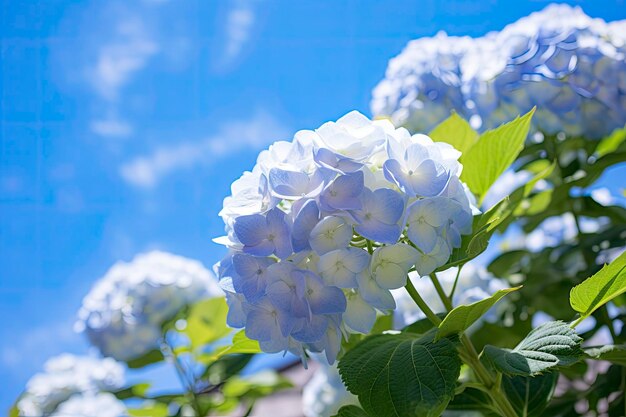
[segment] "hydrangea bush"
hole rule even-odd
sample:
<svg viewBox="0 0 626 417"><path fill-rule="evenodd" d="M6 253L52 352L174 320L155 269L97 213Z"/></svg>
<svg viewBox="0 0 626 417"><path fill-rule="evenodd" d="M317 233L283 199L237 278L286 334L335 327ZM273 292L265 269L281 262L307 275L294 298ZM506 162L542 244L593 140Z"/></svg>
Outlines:
<svg viewBox="0 0 626 417"><path fill-rule="evenodd" d="M569 312L535 321L535 328L524 326L519 306L521 283L505 271L509 287L502 281L499 285L484 268L468 263L485 251L496 230L505 231L518 215L525 220L539 194L554 191L561 185L551 176L562 163L539 157L523 183L500 198L492 191L495 202L479 211L494 184L520 156L531 125L532 112L480 135L455 114L431 131L431 137L394 127L388 120L371 120L354 111L313 131L298 131L291 142L276 142L258 156L256 165L233 184L232 195L225 199L222 213L227 235L216 240L228 247L228 256L216 266L229 306L227 321L269 353L290 352L300 357L306 366L308 354L323 355L330 366L337 362L341 379L351 395L346 397L332 383L332 367L323 372L307 391L329 396L306 412L323 415L341 401L357 398L360 405L347 405L338 410L337 416L435 416L449 410L474 410L506 416L518 416L530 407L544 411L554 391L559 368L572 365L584 358L601 358L624 354L620 346L584 351L576 326L626 290L626 252L572 290ZM385 318L401 304L401 331L391 332L393 321ZM516 400L529 390L538 391L533 400ZM523 326L504 339L501 334L519 323ZM472 373L460 374L463 362ZM414 302L412 318L406 300ZM463 146L465 153L458 152L452 144ZM556 238L556 245L572 237ZM511 299L492 309L504 297Z"/></svg>

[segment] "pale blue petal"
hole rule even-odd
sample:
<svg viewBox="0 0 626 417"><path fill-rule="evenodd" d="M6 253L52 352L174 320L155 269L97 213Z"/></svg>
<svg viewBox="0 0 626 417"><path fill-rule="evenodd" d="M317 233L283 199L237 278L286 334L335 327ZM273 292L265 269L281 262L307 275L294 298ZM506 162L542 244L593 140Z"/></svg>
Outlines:
<svg viewBox="0 0 626 417"><path fill-rule="evenodd" d="M267 235L267 222L264 216L257 214L247 215L237 217L234 223L234 231L236 236L241 243L247 246L251 246L258 245Z"/></svg>
<svg viewBox="0 0 626 417"><path fill-rule="evenodd" d="M437 243L439 237L435 228L426 223L409 223L407 234L410 240L419 248L424 252L431 252Z"/></svg>
<svg viewBox="0 0 626 417"><path fill-rule="evenodd" d="M330 286L324 286L308 297L311 310L314 314L322 314L341 313L345 311L346 307L346 299L343 293L343 291L336 287Z"/></svg>
<svg viewBox="0 0 626 417"><path fill-rule="evenodd" d="M323 338L325 334L328 327L329 322L328 318L321 315L313 315L310 321L308 322L305 321L303 326L299 329L295 330L290 335L295 339L301 342L308 343L313 343L318 341Z"/></svg>
<svg viewBox="0 0 626 417"><path fill-rule="evenodd" d="M286 222L285 213L276 208L271 210L267 214L268 231L270 235L270 241L275 247L275 253L279 258L283 259L291 255L292 251L290 232L289 227Z"/></svg>
<svg viewBox="0 0 626 417"><path fill-rule="evenodd" d="M373 219L360 223L362 224L355 225L355 229L357 233L366 238L373 241L390 244L396 243L402 230L398 224L394 224L390 225L374 219Z"/></svg>
<svg viewBox="0 0 626 417"><path fill-rule="evenodd" d="M268 266L276 262L270 258L256 257L245 254L238 253L232 256L232 262L234 269L237 273L239 275L243 277L247 277L261 273L264 273Z"/></svg>
<svg viewBox="0 0 626 417"><path fill-rule="evenodd" d="M376 320L376 311L369 305L358 295L353 295L348 301L346 310L343 316L345 322L348 327L353 330L360 333L366 334L370 332Z"/></svg>
<svg viewBox="0 0 626 417"><path fill-rule="evenodd" d="M273 243L267 240L263 240L256 245L248 245L244 246L243 251L246 253L256 256L263 257L271 255L274 253L275 247Z"/></svg>
<svg viewBox="0 0 626 417"><path fill-rule="evenodd" d="M269 184L275 196L282 198L298 198L302 195L307 193L309 185L309 177L307 173L296 171L290 171L277 168L272 168L269 173Z"/></svg>
<svg viewBox="0 0 626 417"><path fill-rule="evenodd" d="M407 177L411 188L413 191L414 195L425 196L435 196L441 193L447 184L449 178L448 174L441 165L432 160L425 160L415 168L415 172Z"/></svg>
<svg viewBox="0 0 626 417"><path fill-rule="evenodd" d="M239 294L235 294L226 292L226 299L229 309L227 315L227 324L232 327L237 328L243 328L246 324L246 315L243 303L242 298Z"/></svg>
<svg viewBox="0 0 626 417"><path fill-rule="evenodd" d="M259 341L269 341L272 337L272 331L277 325L275 317L271 313L261 309L253 309L248 313L245 331L247 337Z"/></svg>
<svg viewBox="0 0 626 417"><path fill-rule="evenodd" d="M361 204L360 195L364 187L364 179L362 171L339 176L325 188L320 196L320 202L323 209L331 211L334 210L357 210L361 209Z"/></svg>
<svg viewBox="0 0 626 417"><path fill-rule="evenodd" d="M409 168L418 166L423 161L430 160L431 158L429 153L428 148L418 143L413 143L406 148L404 155L405 167Z"/></svg>
<svg viewBox="0 0 626 417"><path fill-rule="evenodd" d="M396 184L403 193L410 197L415 195L412 188L402 167L397 160L392 159L384 162L383 166L383 170L385 178L389 181Z"/></svg>
<svg viewBox="0 0 626 417"><path fill-rule="evenodd" d="M398 222L402 216L404 211L404 198L397 192L393 190L385 188L374 190L373 195L374 206L372 212L377 219L388 224L394 224Z"/></svg>
<svg viewBox="0 0 626 417"><path fill-rule="evenodd" d="M285 351L289 345L289 339L286 337L282 337L279 333L278 338L273 338L267 341L260 341L259 346L263 352L270 353L277 353Z"/></svg>
<svg viewBox="0 0 626 417"><path fill-rule="evenodd" d="M330 150L325 148L319 148L314 154L314 159L318 166L328 169L334 172L344 173L343 174L357 171L364 165L344 156L336 154Z"/></svg>
<svg viewBox="0 0 626 417"><path fill-rule="evenodd" d="M319 220L319 210L315 201L316 200L307 200L301 208L294 220L291 233L293 248L296 253L304 250L310 249L309 239L311 232Z"/></svg>

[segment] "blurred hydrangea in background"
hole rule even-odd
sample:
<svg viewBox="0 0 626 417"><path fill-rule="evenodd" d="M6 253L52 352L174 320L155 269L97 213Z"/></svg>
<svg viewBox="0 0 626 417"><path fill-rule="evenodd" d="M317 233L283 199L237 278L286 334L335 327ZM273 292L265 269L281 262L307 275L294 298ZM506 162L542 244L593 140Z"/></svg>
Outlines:
<svg viewBox="0 0 626 417"><path fill-rule="evenodd" d="M470 121L473 127L480 130L490 129L538 106L533 122L536 129L546 134L564 133L568 136L583 136L590 139L603 137L626 123L626 21L607 22L587 16L581 8L562 4L554 4L505 27L501 32L492 32L480 38L450 37L443 33L431 38L422 38L410 42L401 54L390 61L385 78L374 90L371 105L373 115L390 117L395 124L404 126L413 131L428 131L444 119L454 110Z"/></svg>
<svg viewBox="0 0 626 417"><path fill-rule="evenodd" d="M25 392L18 401L17 406L20 416L39 416L48 415L56 410L57 416L72 415L87 415L100 417L122 415L125 410L125 406L111 394L105 392L121 388L125 382L124 367L111 358L98 359L87 356L77 356L69 354L62 354L47 361L44 366L44 371L33 376L27 383ZM106 407L106 412L103 408L104 414L100 414L99 406ZM98 413L85 413L86 410L98 410Z"/></svg>
<svg viewBox="0 0 626 417"><path fill-rule="evenodd" d="M85 333L91 344L98 348L103 355L125 361L139 357L158 347L162 334L162 324L173 316L184 306L204 298L224 294L219 288L212 272L206 269L200 262L164 252L154 251L138 255L130 262L117 262L94 287L84 299L78 315L76 329Z"/></svg>

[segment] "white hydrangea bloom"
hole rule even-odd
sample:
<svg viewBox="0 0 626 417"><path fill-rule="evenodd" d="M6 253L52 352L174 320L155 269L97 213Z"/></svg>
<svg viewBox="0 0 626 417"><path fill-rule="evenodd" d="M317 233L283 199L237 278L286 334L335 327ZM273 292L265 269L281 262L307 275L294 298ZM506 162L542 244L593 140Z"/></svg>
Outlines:
<svg viewBox="0 0 626 417"><path fill-rule="evenodd" d="M121 388L124 383L124 369L122 365L110 358L100 359L69 354L62 354L47 361L44 366L44 372L34 375L27 383L25 391L17 405L21 416L32 417L47 415L54 411L59 405L75 394L88 392L93 393Z"/></svg>
<svg viewBox="0 0 626 417"><path fill-rule="evenodd" d="M96 283L89 294L84 298L82 306L78 314L77 330L85 333L91 343L99 349L103 355L126 361L138 357L158 347L162 324L184 306L190 304L203 298L223 294L212 273L199 262L164 252L154 251L138 255L130 262L117 262L101 280Z"/></svg>
<svg viewBox="0 0 626 417"><path fill-rule="evenodd" d="M100 393L93 393L75 394L68 400L62 403L50 417L120 417L128 414L125 405L111 393L102 392Z"/></svg>

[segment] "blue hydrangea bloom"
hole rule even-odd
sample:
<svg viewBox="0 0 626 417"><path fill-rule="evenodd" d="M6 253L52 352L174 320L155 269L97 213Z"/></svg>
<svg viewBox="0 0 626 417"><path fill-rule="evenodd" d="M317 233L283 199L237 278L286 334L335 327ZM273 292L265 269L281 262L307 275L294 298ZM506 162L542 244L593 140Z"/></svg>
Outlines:
<svg viewBox="0 0 626 417"><path fill-rule="evenodd" d="M341 350L342 340L352 333L368 333L379 315L390 313L396 306L391 290L404 286L410 269L428 273L446 263L453 249L460 246L460 236L471 232L472 213L470 199L458 177L461 170L458 160L460 153L447 144L434 142L425 135L411 135L405 128L397 129L387 120L372 121L357 112L352 112L335 122L328 122L315 131L299 131L291 142L277 142L261 153L254 168L233 184L232 195L226 198L221 214L226 226L226 236L216 240L229 248L229 254L216 267L229 307L227 321L232 327L244 328L247 336L259 342L265 352L288 351L305 358L305 352L322 354L332 364ZM427 237L416 223L422 215L416 211L423 205L430 228Z"/></svg>

